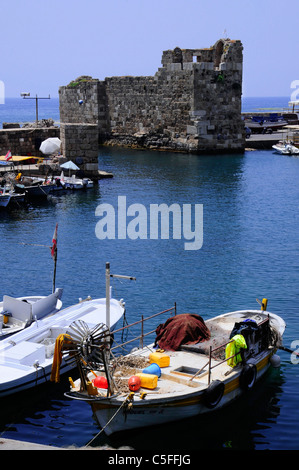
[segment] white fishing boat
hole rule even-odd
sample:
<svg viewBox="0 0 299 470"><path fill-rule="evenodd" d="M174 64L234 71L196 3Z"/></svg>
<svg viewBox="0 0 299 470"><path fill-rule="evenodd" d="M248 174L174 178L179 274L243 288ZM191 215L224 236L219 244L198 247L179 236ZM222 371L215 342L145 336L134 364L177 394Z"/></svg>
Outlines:
<svg viewBox="0 0 299 470"><path fill-rule="evenodd" d="M85 300L75 305L61 310L57 313L49 317L34 322L27 328L0 342L0 397L11 395L20 391L34 387L44 383L51 379L52 368L55 348L59 348L59 340L67 334L72 323L76 320L84 321L91 328L100 322L105 321L106 311L106 298L101 299ZM110 299L111 329L113 330L118 322L124 315L124 304L114 299ZM58 381L61 374L63 374L69 371L71 367L67 362L65 357L59 365L59 370L55 376Z"/></svg>
<svg viewBox="0 0 299 470"><path fill-rule="evenodd" d="M54 177L54 180L56 184L54 191L61 190L59 189L81 190L86 189L93 188L93 181L87 177L83 178L78 178L78 177L74 175L70 176L65 176L63 172L59 175L61 176Z"/></svg>
<svg viewBox="0 0 299 470"><path fill-rule="evenodd" d="M89 338L89 351L87 355L83 338L80 342L73 339L72 344L64 345L65 351L72 350L80 372L80 379L74 382L66 396L89 403L96 418L103 431L107 434L158 425L213 412L227 405L256 385L271 364L277 367L279 356L274 353L281 343L285 327L285 321L278 316L265 310L265 298L261 310L244 310L227 313L204 321L200 316L187 314L175 315L157 328L156 343L132 351L129 355L117 358L110 362L104 360L100 361L98 351L106 347L107 332L101 336L92 332L84 337ZM96 347L97 355L92 354L93 343Z"/></svg>
<svg viewBox="0 0 299 470"><path fill-rule="evenodd" d="M30 326L22 331L15 333L13 337L0 341L0 398L27 389L37 386L51 380L57 382L62 374L66 373L74 367L72 363L68 362L68 355L61 356L61 348L63 341L70 333L75 334L77 327L82 335L87 329L99 328L96 325L104 323L109 325L109 330L113 331L120 320L125 316L125 306L123 299L117 300L112 298L110 284L110 277L118 277L130 279L134 278L110 274L110 264L106 263L106 297L97 299L88 298L84 300L79 299L79 303L64 309L53 315L33 322ZM76 321L76 328L72 327Z"/></svg>
<svg viewBox="0 0 299 470"><path fill-rule="evenodd" d="M3 340L5 337L10 336L30 326L33 322L56 313L61 309L62 305L61 297L63 290L59 288L55 290L56 291L48 296L29 296L16 298L6 295L3 296L3 300L0 304L0 340Z"/></svg>

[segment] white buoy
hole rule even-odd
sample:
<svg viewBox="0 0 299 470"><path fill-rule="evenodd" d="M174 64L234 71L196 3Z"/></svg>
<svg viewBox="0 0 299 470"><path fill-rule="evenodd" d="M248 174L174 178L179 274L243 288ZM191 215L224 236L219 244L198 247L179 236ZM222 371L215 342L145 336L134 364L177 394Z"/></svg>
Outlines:
<svg viewBox="0 0 299 470"><path fill-rule="evenodd" d="M276 354L274 354L270 359L270 363L272 366L272 367L276 368L280 367L280 363L281 363L280 357Z"/></svg>

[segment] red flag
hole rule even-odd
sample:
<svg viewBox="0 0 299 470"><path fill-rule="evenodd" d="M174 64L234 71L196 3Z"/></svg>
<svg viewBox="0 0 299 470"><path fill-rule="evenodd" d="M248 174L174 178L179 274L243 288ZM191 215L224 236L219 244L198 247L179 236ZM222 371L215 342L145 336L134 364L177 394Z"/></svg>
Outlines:
<svg viewBox="0 0 299 470"><path fill-rule="evenodd" d="M57 222L55 229L52 240L51 255L55 260L57 253L57 234L58 224Z"/></svg>
<svg viewBox="0 0 299 470"><path fill-rule="evenodd" d="M5 160L8 161L12 159L12 156L11 151L8 151L5 157Z"/></svg>

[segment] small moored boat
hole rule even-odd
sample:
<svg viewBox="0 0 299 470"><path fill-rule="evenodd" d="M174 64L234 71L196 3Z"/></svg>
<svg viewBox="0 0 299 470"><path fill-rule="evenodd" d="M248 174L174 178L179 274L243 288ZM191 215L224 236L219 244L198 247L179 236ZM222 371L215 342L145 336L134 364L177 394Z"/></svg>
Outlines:
<svg viewBox="0 0 299 470"><path fill-rule="evenodd" d="M11 185L4 184L4 186L0 187L0 207L4 207L4 208L17 205L24 202L26 197L25 192L23 192L17 193Z"/></svg>
<svg viewBox="0 0 299 470"><path fill-rule="evenodd" d="M156 343L135 350L126 356L108 360L104 352L107 348L107 332L100 338L91 331L88 336L88 352L84 340L79 342L74 339L64 346L66 352L71 351L80 371L80 379L72 383L70 391L65 394L69 397L89 403L96 418L103 431L107 434L167 423L203 414L210 413L230 403L242 394L251 389L278 357L275 353L277 348L281 343L285 327L284 319L266 310L266 299L264 299L261 310L244 310L227 313L205 321L198 315L185 314L173 316L157 328Z"/></svg>
<svg viewBox="0 0 299 470"><path fill-rule="evenodd" d="M90 179L86 177L82 178L78 178L78 177L74 175L70 176L65 176L62 171L60 175L53 178L55 182L56 185L54 189L54 192L58 190L66 189L71 190L81 190L86 189L93 188L93 181Z"/></svg>
<svg viewBox="0 0 299 470"><path fill-rule="evenodd" d="M299 148L296 147L296 146L289 142L280 142L277 144L272 146L273 149L278 153L282 155L299 155Z"/></svg>
<svg viewBox="0 0 299 470"><path fill-rule="evenodd" d="M56 185L49 180L44 178L34 177L27 177L23 176L15 185L15 191L19 193L25 193L29 199L42 198L46 198L54 189Z"/></svg>
<svg viewBox="0 0 299 470"><path fill-rule="evenodd" d="M65 339L71 335L82 334L88 343L87 333L89 329L97 328L104 322L110 326L112 332L118 323L125 315L125 306L123 299L117 300L112 298L110 286L110 265L106 264L106 297L97 299L88 298L84 300L80 299L78 303L47 317L34 321L31 325L9 337L0 341L0 398L9 395L46 383L49 379L58 383L61 375L66 373L74 367L68 359L68 355L61 356L61 347ZM111 274L114 278L119 276Z"/></svg>
<svg viewBox="0 0 299 470"><path fill-rule="evenodd" d="M98 322L104 321L105 313L106 299L87 299L79 303L64 309L53 315L43 319L34 322L22 331L15 333L13 337L9 337L0 341L0 398L27 389L46 383L50 379L52 374L55 350L59 349L60 338L67 334L71 326L74 321L84 321L91 328L95 326ZM111 314L111 329L113 330L118 321L124 316L124 308L123 304L113 299L110 300ZM63 358L62 362L58 364L60 369L54 371L57 381L59 381L60 376L71 369L70 365Z"/></svg>

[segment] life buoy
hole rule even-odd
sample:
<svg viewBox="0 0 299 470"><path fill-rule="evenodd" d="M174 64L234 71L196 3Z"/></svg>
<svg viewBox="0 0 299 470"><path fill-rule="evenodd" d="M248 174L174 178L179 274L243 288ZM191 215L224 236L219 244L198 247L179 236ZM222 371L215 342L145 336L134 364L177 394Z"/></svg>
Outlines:
<svg viewBox="0 0 299 470"><path fill-rule="evenodd" d="M213 408L216 407L221 400L223 396L224 392L224 383L219 380L214 380L205 391L203 397L204 404L209 408Z"/></svg>
<svg viewBox="0 0 299 470"><path fill-rule="evenodd" d="M247 390L251 389L254 385L256 380L257 372L256 366L252 363L248 363L244 365L240 375L240 386L243 390Z"/></svg>

